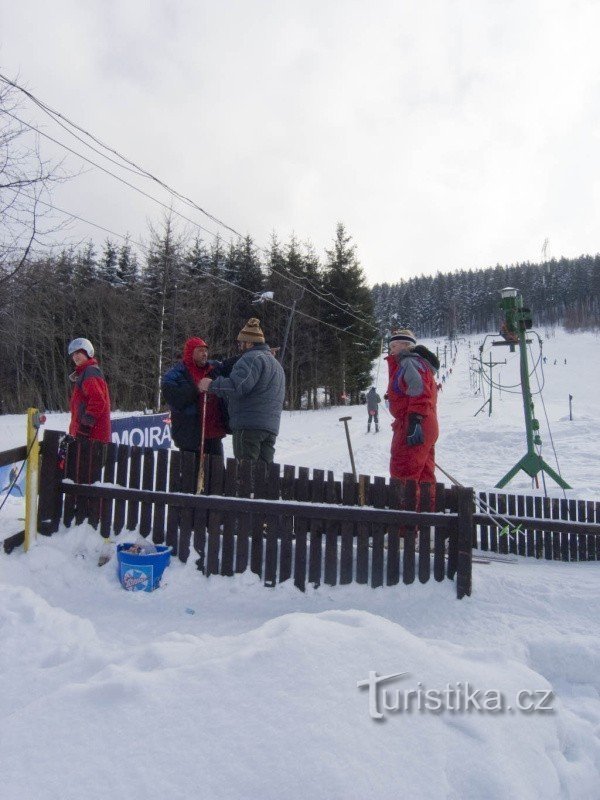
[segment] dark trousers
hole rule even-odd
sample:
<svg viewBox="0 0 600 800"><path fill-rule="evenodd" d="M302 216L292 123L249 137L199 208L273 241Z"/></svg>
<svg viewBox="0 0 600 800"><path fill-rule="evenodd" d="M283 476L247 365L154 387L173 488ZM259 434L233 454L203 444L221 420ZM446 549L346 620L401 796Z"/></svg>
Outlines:
<svg viewBox="0 0 600 800"><path fill-rule="evenodd" d="M266 430L242 429L233 432L233 448L235 458L239 460L249 460L256 461L261 460L268 464L272 464L274 460L276 435Z"/></svg>
<svg viewBox="0 0 600 800"><path fill-rule="evenodd" d="M374 410L376 411L369 411L368 422L368 428L369 430L371 425L372 419L374 422L377 429L379 425L378 410Z"/></svg>

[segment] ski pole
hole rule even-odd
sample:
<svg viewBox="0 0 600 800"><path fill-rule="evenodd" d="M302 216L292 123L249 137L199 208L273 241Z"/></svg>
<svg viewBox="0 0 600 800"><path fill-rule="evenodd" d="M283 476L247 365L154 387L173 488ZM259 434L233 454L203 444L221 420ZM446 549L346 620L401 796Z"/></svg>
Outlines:
<svg viewBox="0 0 600 800"><path fill-rule="evenodd" d="M344 423L346 436L349 452L352 470L353 476L355 481L357 480L357 476L354 458L353 453L348 425L348 420L352 419L351 415L344 417L338 419L341 421Z"/></svg>
<svg viewBox="0 0 600 800"><path fill-rule="evenodd" d="M202 409L201 437L200 446L200 459L198 477L196 490L196 494L201 494L204 489L204 461L205 439L206 416L207 400L207 392L203 392Z"/></svg>

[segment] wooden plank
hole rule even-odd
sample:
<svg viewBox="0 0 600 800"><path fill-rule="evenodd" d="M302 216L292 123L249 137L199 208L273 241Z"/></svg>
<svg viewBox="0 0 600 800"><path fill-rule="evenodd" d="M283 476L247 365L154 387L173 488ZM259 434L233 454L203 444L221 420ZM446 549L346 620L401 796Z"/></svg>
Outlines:
<svg viewBox="0 0 600 800"><path fill-rule="evenodd" d="M160 449L157 451L156 464L156 473L155 490L158 492L165 492L167 487L168 473L168 463L169 451L165 449ZM152 539L155 544L163 544L165 540L165 503L155 503L154 508L152 535Z"/></svg>
<svg viewBox="0 0 600 800"><path fill-rule="evenodd" d="M251 571L260 577L262 573L263 550L265 525L265 520L263 512L258 512L253 515L252 524L252 530L250 556L250 567ZM267 466L266 462L260 460L253 464L253 486L255 498L265 498L267 493Z"/></svg>
<svg viewBox="0 0 600 800"><path fill-rule="evenodd" d="M420 582L424 583L428 581L430 577L431 567L431 527L420 524L419 529L419 540L418 577ZM432 507L431 486L428 484L421 484L420 511L433 511ZM475 525L472 529L475 530Z"/></svg>
<svg viewBox="0 0 600 800"><path fill-rule="evenodd" d="M553 560L562 560L561 539L561 532L552 532L552 552ZM561 519L560 506L560 500L557 498L552 498L551 503L551 519ZM566 560L568 560L568 547L567 552Z"/></svg>
<svg viewBox="0 0 600 800"><path fill-rule="evenodd" d="M456 574L458 562L458 539L456 525L453 530L449 533L447 561L447 567L446 574L448 578L453 580ZM451 501L452 506L455 510L458 506L457 487L453 486L448 493L447 499ZM492 551L494 544L497 548L497 539L496 528L493 528L491 539ZM496 495L493 495L495 503ZM496 536L496 541L493 540Z"/></svg>
<svg viewBox="0 0 600 800"><path fill-rule="evenodd" d="M552 532L548 531L544 531L543 537L544 539L544 558L547 560L552 560L553 554L553 547ZM544 497L542 500L542 518L550 519L552 518L552 514L550 498Z"/></svg>
<svg viewBox="0 0 600 800"><path fill-rule="evenodd" d="M569 559L572 561L578 561L578 538L576 533L569 533L568 537L569 541ZM573 499L568 501L568 516L569 520L577 521L577 501Z"/></svg>
<svg viewBox="0 0 600 800"><path fill-rule="evenodd" d="M232 512L225 512L223 515L223 523L221 562L221 575L232 576L234 572L235 537L237 522L237 516ZM224 479L223 494L227 497L234 497L236 494L238 481L237 470L237 460L234 458L228 458L224 467Z"/></svg>
<svg viewBox="0 0 600 800"><path fill-rule="evenodd" d="M495 526L490 526L490 546L489 548L491 552L498 552L499 545L498 528ZM493 516L497 509L497 493L492 492L488 494L488 499L489 513Z"/></svg>
<svg viewBox="0 0 600 800"><path fill-rule="evenodd" d="M102 469L105 456L105 452L106 444L98 441L92 441L90 449L90 483L94 483L100 481L102 477ZM90 498L88 506L88 520L91 527L97 530L100 520L101 510L101 506L104 501L99 498Z"/></svg>
<svg viewBox="0 0 600 800"><path fill-rule="evenodd" d="M341 526L339 522L330 520L326 524L325 540L324 573L324 583L331 586L336 585L338 578L338 544L340 540L341 532ZM333 471L329 471L327 477L325 488L325 503L334 504L337 502L335 481Z"/></svg>
<svg viewBox="0 0 600 800"><path fill-rule="evenodd" d="M129 453L129 447L126 445L118 445L117 454L116 483L121 486L127 486L127 480ZM125 522L125 516L126 506L125 501L121 499L116 499L114 507L114 511L113 528L116 535L119 535L123 529Z"/></svg>
<svg viewBox="0 0 600 800"><path fill-rule="evenodd" d="M265 541L264 564L264 585L268 587L274 587L277 581L278 546L281 529L281 514L270 514L265 516ZM266 497L275 501L279 500L280 496L280 465L276 463L268 464L267 475L267 488Z"/></svg>
<svg viewBox="0 0 600 800"><path fill-rule="evenodd" d="M203 521L207 531L206 550L206 564L205 575L222 573L222 565L220 561L220 556L223 527L223 517L221 511L209 511ZM205 478L204 493L216 496L222 496L225 482L225 465L222 457L206 455L205 459L204 472ZM195 475L193 492L189 493L195 493L197 486L197 475ZM180 543L182 534L180 524ZM195 521L192 517L192 527Z"/></svg>
<svg viewBox="0 0 600 800"><path fill-rule="evenodd" d="M141 482L142 448L137 446L131 446L130 451L130 460L128 486L132 488L140 488ZM128 503L126 528L131 531L136 529L138 524L140 508L138 502L131 501Z"/></svg>
<svg viewBox="0 0 600 800"><path fill-rule="evenodd" d="M194 512L192 508L182 508L180 515L179 535L178 548L178 557L182 563L186 563L190 554ZM194 494L196 487L196 453L189 451L182 451L181 476L181 491L190 494Z"/></svg>
<svg viewBox="0 0 600 800"><path fill-rule="evenodd" d="M516 543L516 552L522 556L526 556L527 552L526 539L526 533L522 528L517 535ZM525 516L525 496L519 494L516 498L516 510L518 516Z"/></svg>
<svg viewBox="0 0 600 800"><path fill-rule="evenodd" d="M306 517L295 516L295 542L294 565L294 583L300 590L304 591L306 582L307 552L307 533L309 522ZM308 501L310 497L309 472L308 468L300 467L298 470L298 477L296 483L296 495L298 500L304 501Z"/></svg>
<svg viewBox="0 0 600 800"><path fill-rule="evenodd" d="M174 505L168 503L167 508L166 541L166 545L172 547L172 553L174 556L178 555L179 524L181 509ZM170 451L169 470L169 492L173 493L177 493L181 491L181 452L177 450Z"/></svg>
<svg viewBox="0 0 600 800"><path fill-rule="evenodd" d="M502 534L500 529L498 532L498 552L501 554L508 554L510 542L513 539L514 535L511 530ZM507 494L497 494L497 505L499 516L506 516L508 512Z"/></svg>
<svg viewBox="0 0 600 800"><path fill-rule="evenodd" d="M585 534L578 534L577 538L578 544L578 561L587 561L587 539ZM583 500L577 500L577 520L580 522L586 522L586 502Z"/></svg>
<svg viewBox="0 0 600 800"><path fill-rule="evenodd" d="M537 557L536 554L535 538L534 529L528 528L526 530L526 555L530 557ZM529 517L534 517L534 497L528 494L525 498L525 515Z"/></svg>
<svg viewBox="0 0 600 800"><path fill-rule="evenodd" d="M408 584L413 583L415 579L415 548L417 532L417 526L404 526L402 531L403 539L402 575L403 583ZM414 481L406 481L406 492L404 504L407 510L416 510L420 491L418 484Z"/></svg>
<svg viewBox="0 0 600 800"><path fill-rule="evenodd" d="M387 525L387 551L386 582L388 586L397 585L400 580L400 546L401 534L399 526L395 525ZM389 483L388 490L388 504L390 509L402 509L404 500L404 485L399 481L392 478Z"/></svg>
<svg viewBox="0 0 600 800"><path fill-rule="evenodd" d="M248 568L249 552L249 539L252 529L252 515L247 513L241 513L238 518L236 537L236 559L235 572L242 573ZM239 497L250 497L252 492L252 484L253 480L252 471L252 462L245 460L239 462L238 467L238 476L237 493Z"/></svg>
<svg viewBox="0 0 600 800"><path fill-rule="evenodd" d="M142 489L151 490L154 488L155 464L155 451L149 447L143 447L143 454L142 481ZM140 535L146 538L150 535L152 528L152 504L148 502L142 502L140 508Z"/></svg>
<svg viewBox="0 0 600 800"><path fill-rule="evenodd" d="M59 530L63 501L63 496L61 488L62 471L59 464L59 445L63 435L60 431L47 430L44 434L41 450L41 458L39 482L38 516L37 527L38 532L44 535L51 535Z"/></svg>
<svg viewBox="0 0 600 800"><path fill-rule="evenodd" d="M88 484L92 483L91 476L92 467L91 458L91 443L89 439L85 439L79 442L79 454L78 465L77 482L84 484ZM76 500L75 513L75 524L80 525L88 518L89 510L89 498L83 495L79 495Z"/></svg>
<svg viewBox="0 0 600 800"><path fill-rule="evenodd" d="M564 532L559 535L560 545L560 559L563 561L570 561L570 535L568 532ZM559 519L568 520L569 518L569 505L567 500L563 498L559 500L560 506Z"/></svg>
<svg viewBox="0 0 600 800"><path fill-rule="evenodd" d="M596 537L592 535L593 536L587 536L587 547L586 545L588 560L592 561L600 559L600 547L598 546L600 543ZM597 513L597 504L592 501L586 501L586 521L592 523L600 521L600 518Z"/></svg>
<svg viewBox="0 0 600 800"><path fill-rule="evenodd" d="M292 575L293 553L294 521L294 516L291 514L284 514L281 521L281 531L279 561L279 582L283 582L289 579ZM281 498L285 500L290 500L294 499L295 482L295 467L292 465L284 465L283 474L281 481Z"/></svg>
<svg viewBox="0 0 600 800"><path fill-rule="evenodd" d="M339 581L341 586L352 582L354 574L354 547L356 535L356 583L363 584L368 584L369 550L369 534L368 527L364 524L356 524L351 521L342 521L340 531L340 573ZM357 501L357 485L352 473L344 473L342 483L342 504L347 505L355 505Z"/></svg>
<svg viewBox="0 0 600 800"><path fill-rule="evenodd" d="M544 558L544 532L539 529L534 529L535 549L535 557L539 559ZM534 498L534 515L536 519L543 519L543 500L539 495Z"/></svg>
<svg viewBox="0 0 600 800"><path fill-rule="evenodd" d="M27 457L27 446L23 445L15 448L0 452L0 467L8 466L25 460ZM59 433L54 431L47 431L46 434L51 433ZM64 435L61 431L60 438Z"/></svg>
<svg viewBox="0 0 600 800"><path fill-rule="evenodd" d="M372 588L377 588L384 585L384 549L386 528L382 523L375 523L371 528L371 584ZM385 478L378 476L374 478L372 488L370 488L371 499L372 505L376 508L385 508L389 502L388 491Z"/></svg>
<svg viewBox="0 0 600 800"><path fill-rule="evenodd" d="M479 545L480 549L485 551L489 550L489 525L481 525L480 528L480 538ZM487 510L487 494L484 490L479 493L480 502L482 509Z"/></svg>
<svg viewBox="0 0 600 800"><path fill-rule="evenodd" d="M433 569L434 579L439 582L443 580L445 575L445 555L446 543L448 540L446 531L439 526L435 526L434 531L434 558ZM435 507L435 512L445 512L445 507L446 487L440 483L436 484Z"/></svg>
<svg viewBox="0 0 600 800"><path fill-rule="evenodd" d="M310 524L310 538L308 562L308 582L317 587L321 584L322 563L323 557L322 551L323 541L323 532L324 526L322 520L312 520ZM311 493L311 499L313 503L323 503L325 500L325 474L323 469L313 469Z"/></svg>
<svg viewBox="0 0 600 800"><path fill-rule="evenodd" d="M118 450L117 445L112 442L106 445L106 454L103 475L103 484L114 484L115 480L116 464L117 454ZM114 504L112 498L103 498L101 506L100 531L102 537L106 539L110 536L112 526L113 506Z"/></svg>
<svg viewBox="0 0 600 800"><path fill-rule="evenodd" d="M458 599L471 595L472 585L472 538L471 534L473 522L473 493L471 489L461 487L458 491L458 519L457 523L458 559L456 577Z"/></svg>
<svg viewBox="0 0 600 800"><path fill-rule="evenodd" d="M67 448L65 464L65 478L75 483L77 483L79 451L79 442L75 441L70 443ZM70 527L75 516L76 497L73 495L66 495L64 500L63 509L63 523L67 528Z"/></svg>

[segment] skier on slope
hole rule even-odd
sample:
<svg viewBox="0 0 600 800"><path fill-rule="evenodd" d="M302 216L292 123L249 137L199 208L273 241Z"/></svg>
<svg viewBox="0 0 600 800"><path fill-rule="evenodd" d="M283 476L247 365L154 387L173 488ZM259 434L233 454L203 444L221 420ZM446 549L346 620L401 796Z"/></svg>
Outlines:
<svg viewBox="0 0 600 800"><path fill-rule="evenodd" d="M375 432L379 432L379 420L378 413L379 403L381 403L381 398L378 394L374 386L372 386L366 396L366 400L368 415L367 433L370 432L371 423L373 420L375 427Z"/></svg>
<svg viewBox="0 0 600 800"><path fill-rule="evenodd" d="M405 481L414 479L418 484L429 483L432 487L432 500L435 489L435 443L438 437L436 372L439 368L439 362L436 356L425 347L417 344L414 334L408 328L393 332L389 342L389 354L387 358L389 370L389 381L388 392L390 412L394 418L392 425L394 431L391 448L390 473L392 477Z"/></svg>

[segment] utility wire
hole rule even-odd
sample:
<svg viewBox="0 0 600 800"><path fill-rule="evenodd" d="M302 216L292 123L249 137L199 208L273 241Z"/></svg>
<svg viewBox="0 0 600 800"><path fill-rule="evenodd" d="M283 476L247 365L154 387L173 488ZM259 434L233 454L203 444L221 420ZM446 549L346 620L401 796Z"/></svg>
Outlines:
<svg viewBox="0 0 600 800"><path fill-rule="evenodd" d="M182 194L99 139L64 115L49 106L23 87L0 73L0 80L20 91L64 130L72 135L80 142L115 165L125 169L141 177L145 177L156 183L172 195L206 216L212 221L228 230L241 239L245 238L235 229L208 212L188 197ZM61 142L9 112L5 112L17 121L49 139L73 154L156 202L168 210L173 210L177 215L211 235L217 237L216 233L207 229L167 206L157 199ZM290 271L293 276L308 283L313 288L306 290L320 299L372 328L377 329L375 325L367 319L359 316L350 311L352 306L329 291L321 292L315 289L314 285L303 276L297 276ZM67 125L88 137L102 148L115 155L124 163L120 163L91 145L75 133ZM293 279L271 267L271 271L294 284ZM327 300L326 295L333 297L337 303ZM263 248L258 248L269 256L269 252Z"/></svg>

